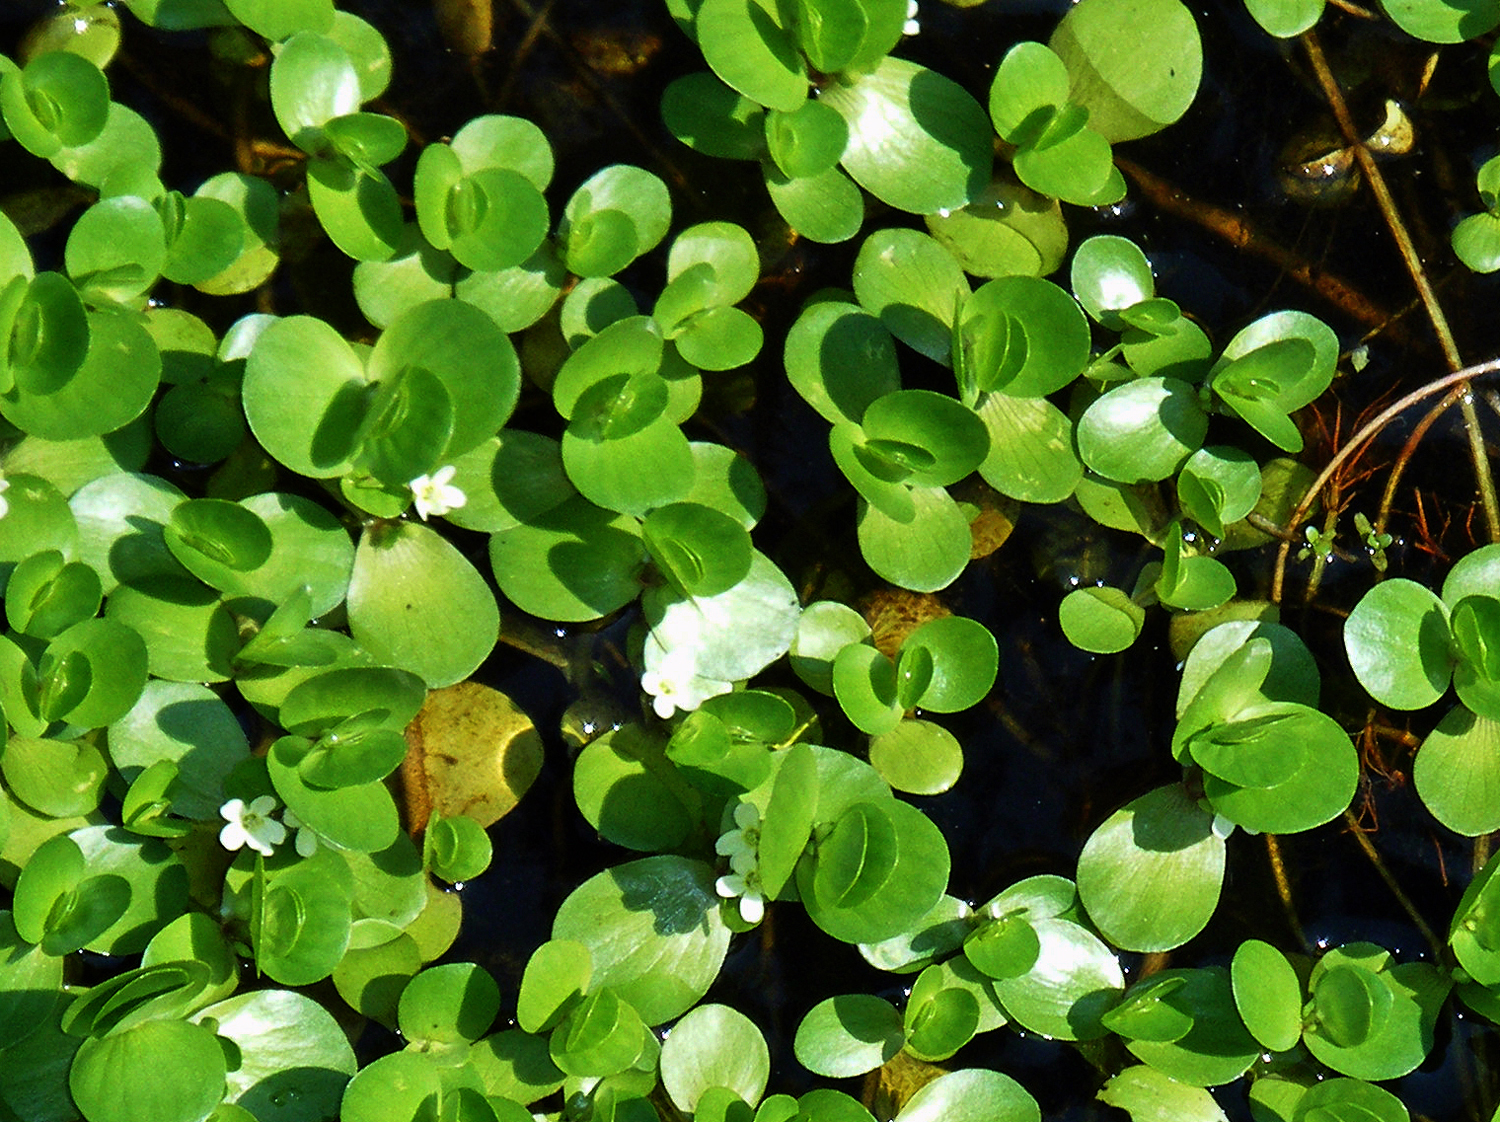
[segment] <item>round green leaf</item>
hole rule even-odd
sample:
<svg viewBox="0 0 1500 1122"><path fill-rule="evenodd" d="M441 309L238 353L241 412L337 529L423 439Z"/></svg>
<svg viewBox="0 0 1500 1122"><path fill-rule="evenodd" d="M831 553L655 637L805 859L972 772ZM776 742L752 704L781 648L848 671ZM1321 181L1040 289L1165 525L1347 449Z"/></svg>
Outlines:
<svg viewBox="0 0 1500 1122"><path fill-rule="evenodd" d="M272 534L262 519L244 506L221 499L204 498L187 501L174 509L162 535L167 547L183 565L211 587L222 589L234 579L225 570L238 575L258 568L270 558L273 544Z"/></svg>
<svg viewBox="0 0 1500 1122"><path fill-rule="evenodd" d="M78 291L70 281L59 273L44 272L29 280L24 276L14 276L0 293L0 337L8 341L0 358L0 369L5 387L41 394L54 392L74 377L87 356L90 344L89 322Z"/></svg>
<svg viewBox="0 0 1500 1122"><path fill-rule="evenodd" d="M862 503L858 524L860 547L865 560L876 573L895 584L915 591L930 592L945 588L954 581L968 564L972 540L968 524L958 505L943 488L921 487L910 490L914 506L913 518L903 521L893 518L876 506Z"/></svg>
<svg viewBox="0 0 1500 1122"><path fill-rule="evenodd" d="M563 621L585 621L608 614L636 597L642 588L638 578L646 563L639 524L633 517L604 510L578 496L519 526L495 534L490 541L490 558L500 590L523 610L539 617Z"/></svg>
<svg viewBox="0 0 1500 1122"><path fill-rule="evenodd" d="M499 1011L500 999L498 987L489 973L474 963L453 963L427 969L413 978L401 995L398 1017L400 1030L408 1040L428 1047L477 1041L490 1027Z"/></svg>
<svg viewBox="0 0 1500 1122"><path fill-rule="evenodd" d="M1461 835L1476 837L1500 828L1500 724L1458 705L1447 713L1423 742L1413 770L1413 779L1422 801L1441 823Z"/></svg>
<svg viewBox="0 0 1500 1122"><path fill-rule="evenodd" d="M1112 1076L1096 1096L1100 1101L1127 1112L1137 1122L1221 1122L1226 1116L1213 1096L1206 1090L1185 1085L1146 1065L1138 1064L1127 1068Z"/></svg>
<svg viewBox="0 0 1500 1122"><path fill-rule="evenodd" d="M808 686L824 694L833 694L832 664L841 650L847 645L863 643L870 633L870 627L858 613L846 605L833 601L816 601L803 609L790 649L790 661L793 669Z"/></svg>
<svg viewBox="0 0 1500 1122"><path fill-rule="evenodd" d="M1180 785L1170 785L1141 796L1114 813L1092 833L1079 858L1077 887L1081 901L1099 930L1115 945L1134 951L1164 951L1180 946L1204 928L1218 904L1225 864L1225 841L1212 830L1212 817L1188 798Z"/></svg>
<svg viewBox="0 0 1500 1122"><path fill-rule="evenodd" d="M764 111L757 103L737 93L709 72L700 71L674 79L662 94L661 113L667 128L682 143L706 155L742 159L755 159L765 144Z"/></svg>
<svg viewBox="0 0 1500 1122"><path fill-rule="evenodd" d="M660 1067L662 1084L674 1104L684 1112L695 1112L704 1093L711 1088L727 1088L747 1103L757 1103L764 1092L770 1069L769 1052L761 1032L747 1016L720 1003L696 1006L677 1022L661 1048Z"/></svg>
<svg viewBox="0 0 1500 1122"><path fill-rule="evenodd" d="M950 1057L973 1038L979 1025L980 1006L976 997L965 988L941 989L918 998L915 994L907 1006L904 1018L907 1030L906 1050L919 1059L935 1062Z"/></svg>
<svg viewBox="0 0 1500 1122"><path fill-rule="evenodd" d="M1430 963L1409 963L1393 966L1388 952L1369 944L1356 943L1337 948L1323 957L1315 967L1310 981L1316 1018L1302 1037L1312 1056L1342 1074L1361 1079L1392 1079L1413 1071L1431 1049L1436 1018L1450 985L1449 979ZM1323 1002L1318 995L1326 980L1331 991Z"/></svg>
<svg viewBox="0 0 1500 1122"><path fill-rule="evenodd" d="M332 119L357 112L362 98L359 76L347 51L334 39L308 30L290 37L281 47L271 68L270 95L273 110L287 137L308 152L318 151L322 126Z"/></svg>
<svg viewBox="0 0 1500 1122"><path fill-rule="evenodd" d="M1045 197L1016 182L999 176L966 207L925 217L929 232L957 259L966 273L984 278L1011 275L1043 276L1054 272L1061 264L1067 248L1067 232L1057 200Z"/></svg>
<svg viewBox="0 0 1500 1122"><path fill-rule="evenodd" d="M1165 1003L1192 1018L1192 1026L1184 1036L1172 1041L1130 1040L1126 1046L1138 1058L1181 1083L1202 1087L1215 1086L1238 1078L1260 1054L1261 1046L1246 1030L1235 1006L1228 971L1221 967L1164 971L1153 977L1162 980L1181 978L1184 984L1161 998Z"/></svg>
<svg viewBox="0 0 1500 1122"><path fill-rule="evenodd" d="M1437 701L1447 689L1453 663L1447 608L1433 592L1416 583L1399 577L1376 585L1360 599L1344 624L1344 643L1352 668L1361 685L1379 702L1401 709L1421 709Z"/></svg>
<svg viewBox="0 0 1500 1122"><path fill-rule="evenodd" d="M967 91L947 78L909 61L887 57L868 73L825 87L819 99L841 113L849 128L849 142L843 154L842 167L866 190L893 207L922 215L962 206L978 195L990 179L992 164L991 129L985 112Z"/></svg>
<svg viewBox="0 0 1500 1122"><path fill-rule="evenodd" d="M990 451L978 470L985 481L1003 494L1022 501L1045 503L1062 501L1074 492L1084 472L1074 448L1073 426L1067 415L1045 398L1017 398L998 393L985 394L976 411L990 434Z"/></svg>
<svg viewBox="0 0 1500 1122"><path fill-rule="evenodd" d="M554 1064L566 1074L581 1078L598 1078L619 1074L639 1061L642 1051L653 1046L646 1043L649 1033L636 1010L611 989L605 988L583 997L568 1013L549 1039L549 1053Z"/></svg>
<svg viewBox="0 0 1500 1122"><path fill-rule="evenodd" d="M636 166L614 165L601 170L577 189L566 205L557 231L567 268L583 277L611 276L657 244L666 233L670 223L671 205L666 186L658 177Z"/></svg>
<svg viewBox="0 0 1500 1122"><path fill-rule="evenodd" d="M793 31L785 26L781 7L763 0L707 0L696 11L695 32L705 60L722 81L755 103L785 111L795 110L808 96L809 81Z"/></svg>
<svg viewBox="0 0 1500 1122"><path fill-rule="evenodd" d="M1247 9L1260 27L1268 33L1279 38L1293 38L1317 24L1324 10L1324 0L1247 0Z"/></svg>
<svg viewBox="0 0 1500 1122"><path fill-rule="evenodd" d="M864 218L865 203L863 194L851 179L837 168L830 168L811 177L787 178L770 160L762 161L763 177L773 204L792 229L815 242L834 244L848 240L858 233Z"/></svg>
<svg viewBox="0 0 1500 1122"><path fill-rule="evenodd" d="M226 1058L212 1030L182 1021L155 1020L144 1022L122 1032L85 1040L74 1059L68 1078L69 1089L83 1114L95 1122L140 1122L147 1118L165 1122L195 1122L206 1117L225 1094Z"/></svg>
<svg viewBox="0 0 1500 1122"><path fill-rule="evenodd" d="M998 668L998 648L993 634L981 624L962 616L947 616L931 620L915 629L903 643L901 651L903 659L911 648L925 648L931 656L932 667L930 683L920 693L917 704L928 710L944 713L957 712L978 704L992 688Z"/></svg>
<svg viewBox="0 0 1500 1122"><path fill-rule="evenodd" d="M224 799L223 782L238 764L250 757L246 735L228 706L211 690L197 683L149 681L133 708L109 727L110 758L125 778L132 780L146 768L161 760L174 761L178 771L169 791L173 812L189 819L215 818Z"/></svg>
<svg viewBox="0 0 1500 1122"><path fill-rule="evenodd" d="M797 887L812 920L831 936L846 942L869 943L891 938L913 926L934 907L946 888L950 862L947 846L940 831L924 814L905 803L892 799L862 804L858 822L841 814L838 820L849 835L848 847L830 864L814 856L804 857L797 867ZM885 875L881 871L893 855L897 859ZM852 906L840 906L839 898L856 901ZM859 850L857 870L850 855ZM878 815L869 813L868 807L878 806ZM820 803L818 818L822 819L826 812ZM884 833L888 825L894 834Z"/></svg>
<svg viewBox="0 0 1500 1122"><path fill-rule="evenodd" d="M1347 808L1358 784L1359 758L1346 732L1328 715L1291 703L1275 703L1244 710L1234 724L1247 729L1252 737L1244 746L1247 750L1265 754L1290 753L1302 756L1301 766L1287 779L1266 787L1239 786L1212 773L1204 776L1204 792L1215 810L1246 829L1270 833L1289 833L1313 828L1333 819ZM1256 719L1263 716L1275 717L1272 723L1261 723Z"/></svg>
<svg viewBox="0 0 1500 1122"><path fill-rule="evenodd" d="M250 426L265 450L298 473L316 478L332 478L350 470L356 433L363 418L365 378L363 366L345 341L323 321L306 315L274 321L257 338L245 368L244 403Z"/></svg>
<svg viewBox="0 0 1500 1122"><path fill-rule="evenodd" d="M843 117L821 101L805 100L794 112L782 113L772 110L765 118L765 140L772 159L787 179L817 175L834 167L842 157L848 140L848 127Z"/></svg>
<svg viewBox="0 0 1500 1122"><path fill-rule="evenodd" d="M528 1033L542 1033L555 1026L569 1007L589 986L592 969L590 955L586 947L577 942L554 939L544 943L534 951L526 966L517 1000L517 1023Z"/></svg>
<svg viewBox="0 0 1500 1122"><path fill-rule="evenodd" d="M1435 3L1430 0L1382 0L1381 6L1389 17L1404 31L1415 38L1433 43L1455 43L1486 34L1500 24L1500 8L1481 0L1466 0L1460 3Z"/></svg>
<svg viewBox="0 0 1500 1122"><path fill-rule="evenodd" d="M1088 468L1109 479L1130 483L1163 480L1174 474L1188 456L1200 447L1209 423L1191 386L1175 378L1139 378L1112 389L1091 404L1077 424L1078 451Z"/></svg>
<svg viewBox="0 0 1500 1122"><path fill-rule="evenodd" d="M1263 941L1251 939L1243 942L1235 952L1231 968L1231 982L1236 1005L1251 1034L1270 1051L1283 1052L1292 1049L1300 1038L1302 1029L1302 988L1294 969L1281 952Z"/></svg>
<svg viewBox="0 0 1500 1122"><path fill-rule="evenodd" d="M396 255L402 240L404 226L400 203L394 188L382 172L350 162L346 157L331 158L315 157L308 162L307 188L317 217L331 240L342 252L358 261L387 261Z"/></svg>
<svg viewBox="0 0 1500 1122"><path fill-rule="evenodd" d="M1072 590L1061 602L1058 612L1059 623L1065 635L1074 646L1093 653L1112 654L1128 649L1138 637L1145 620L1145 611L1120 589L1107 586L1090 586Z"/></svg>
<svg viewBox="0 0 1500 1122"><path fill-rule="evenodd" d="M54 817L87 816L98 807L103 782L109 771L109 764L97 747L85 741L68 741L11 736L0 759L0 768L10 792L36 810Z"/></svg>
<svg viewBox="0 0 1500 1122"><path fill-rule="evenodd" d="M963 765L963 751L958 739L941 726L922 720L903 720L892 730L872 738L869 748L870 763L895 790L917 795L935 795L951 789L958 779Z"/></svg>
<svg viewBox="0 0 1500 1122"><path fill-rule="evenodd" d="M944 487L965 478L982 462L988 451L988 437L983 422L954 398L924 390L897 390L875 399L865 411L861 423L864 435L863 445L856 445L854 453L877 478L897 480L925 487Z"/></svg>
<svg viewBox="0 0 1500 1122"><path fill-rule="evenodd" d="M978 390L1003 392L1013 397L1040 398L1073 382L1089 358L1089 328L1076 302L1055 284L1035 277L1012 276L990 281L977 290L964 306L955 344L963 350L960 380L970 379Z"/></svg>
<svg viewBox="0 0 1500 1122"><path fill-rule="evenodd" d="M800 611L795 591L783 573L761 553L752 550L751 565L745 577L726 591L710 596L680 597L664 586L648 590L643 597L643 608L655 642L668 652L678 649L690 651L698 675L724 682L740 681L751 677L788 651Z"/></svg>
<svg viewBox="0 0 1500 1122"><path fill-rule="evenodd" d="M344 1086L357 1067L353 1050L331 1013L303 994L281 989L260 989L223 1000L193 1014L196 1020L212 1022L215 1033L232 1047L239 1062L228 1074L225 1098L264 1122L306 1122L336 1114Z"/></svg>
<svg viewBox="0 0 1500 1122"><path fill-rule="evenodd" d="M53 440L70 440L111 432L131 422L145 410L158 385L162 360L154 341L133 313L118 309L101 309L87 313L88 351L82 363L62 385L34 391L27 386L27 375L16 369L17 383L0 397L0 413L27 433ZM50 364L52 350L44 347ZM40 365L27 368L39 373Z"/></svg>
<svg viewBox="0 0 1500 1122"><path fill-rule="evenodd" d="M383 784L376 782L333 789L313 787L302 779L297 765L312 745L306 740L290 736L281 738L273 744L267 758L271 780L276 792L301 822L317 834L344 848L366 853L381 852L392 844L399 830L399 820L394 802ZM311 969L322 969L311 981L325 976L336 964L343 948L334 948L338 953L327 963L321 950L311 962ZM272 974L288 984L303 984L278 975ZM286 936L290 940L297 932L289 927ZM326 907L338 914L331 902Z"/></svg>
<svg viewBox="0 0 1500 1122"><path fill-rule="evenodd" d="M643 539L653 558L679 592L685 595L710 596L730 588L749 572L752 552L749 534L740 523L728 515L694 503L678 503L658 508L647 516L643 526Z"/></svg>
<svg viewBox="0 0 1500 1122"><path fill-rule="evenodd" d="M391 1119L415 1119L425 1110L431 1112L443 1095L440 1068L424 1055L414 1052L397 1052L379 1058L359 1070L345 1087L337 1114L347 1122L386 1122Z"/></svg>
<svg viewBox="0 0 1500 1122"><path fill-rule="evenodd" d="M1197 91L1202 69L1202 46L1192 13L1177 0L1088 0L1070 10L1054 32L1049 44L1066 65L1071 82L1071 100L1088 111L1089 126L1113 143L1153 134L1180 118L1192 102ZM1149 57L1152 65L1141 66L1139 60Z"/></svg>
<svg viewBox="0 0 1500 1122"><path fill-rule="evenodd" d="M1063 919L1028 918L1038 939L1039 948L1033 968L1019 977L995 979L995 990L1011 1019L1030 1030L1063 1039L1092 1039L1104 1035L1106 1030L1098 1018L1116 1002L1125 985L1118 959L1095 935L1079 925Z"/></svg>
<svg viewBox="0 0 1500 1122"><path fill-rule="evenodd" d="M697 801L693 794L678 780L663 757L662 741L637 725L626 725L594 740L583 749L575 763L573 775L574 797L582 814L606 840L633 849L650 852L673 848L683 842L692 827L691 808Z"/></svg>
<svg viewBox="0 0 1500 1122"><path fill-rule="evenodd" d="M0 1026L10 1049L36 1031L58 1000L62 985L63 957L46 953L42 947L24 940L18 933L11 912L0 912Z"/></svg>
<svg viewBox="0 0 1500 1122"><path fill-rule="evenodd" d="M893 228L875 232L865 240L854 263L853 284L861 306L879 319L892 334L936 362L949 364L952 342L952 327L969 292L968 283L956 261L931 237L912 230Z"/></svg>
<svg viewBox="0 0 1500 1122"><path fill-rule="evenodd" d="M1489 211L1470 215L1460 221L1452 230L1451 242L1454 253L1468 268L1478 273L1491 273L1500 268L1500 216Z"/></svg>
<svg viewBox="0 0 1500 1122"><path fill-rule="evenodd" d="M1001 60L990 88L988 103L989 113L997 133L1006 140L1017 145L1032 143L1045 123L1068 101L1069 79L1065 65L1051 49L1039 43L1023 41L1010 48Z"/></svg>
<svg viewBox="0 0 1500 1122"><path fill-rule="evenodd" d="M498 636L499 617L492 592L465 558L434 531L415 523L403 522L368 528L356 551L348 595L350 631L357 642L378 659L414 670L433 688L465 679L489 654Z"/></svg>
<svg viewBox="0 0 1500 1122"><path fill-rule="evenodd" d="M806 1014L798 1026L793 1045L797 1060L809 1070L829 1078L857 1076L872 1070L894 1057L903 1047L905 1036L901 1015L888 1001L872 995L850 994L825 999Z"/></svg>
<svg viewBox="0 0 1500 1122"><path fill-rule="evenodd" d="M13 919L18 933L25 942L39 945L45 954L59 956L72 953L98 940L124 916L130 906L131 886L123 877L107 872L90 874L82 850L69 835L59 833L40 845L23 867L15 886Z"/></svg>
<svg viewBox="0 0 1500 1122"><path fill-rule="evenodd" d="M891 660L873 647L862 642L851 642L840 651L833 661L831 680L833 691L845 713L858 729L872 735L887 733L894 729L900 721L904 709L897 696L897 670Z"/></svg>
<svg viewBox="0 0 1500 1122"><path fill-rule="evenodd" d="M98 65L70 51L49 51L34 58L22 69L10 69L0 80L0 114L13 137L32 154L48 159L63 149L83 146L96 139L104 128L110 103L108 84Z"/></svg>
<svg viewBox="0 0 1500 1122"><path fill-rule="evenodd" d="M898 1122L1040 1122L1040 1109L1032 1096L1016 1081L1001 1073L985 1069L963 1069L944 1074L926 1084L906 1102L897 1116Z"/></svg>
<svg viewBox="0 0 1500 1122"><path fill-rule="evenodd" d="M710 869L701 863L676 856L657 856L617 865L585 882L565 900L555 916L552 937L580 942L588 948L594 965L593 986L609 986L634 1007L647 1024L659 1024L681 1014L703 995L719 972L731 933L723 923Z"/></svg>
<svg viewBox="0 0 1500 1122"><path fill-rule="evenodd" d="M90 303L111 302L126 303L142 295L158 279L166 258L167 246L161 217L145 199L126 196L100 200L81 215L70 233L65 250L65 264L70 277Z"/></svg>
<svg viewBox="0 0 1500 1122"><path fill-rule="evenodd" d="M1155 293L1154 280L1150 265L1142 251L1128 239L1111 235L1099 235L1085 240L1076 250L1071 268L1070 281L1074 295L1091 317L1110 330L1124 330L1125 324L1119 313L1153 297Z"/></svg>

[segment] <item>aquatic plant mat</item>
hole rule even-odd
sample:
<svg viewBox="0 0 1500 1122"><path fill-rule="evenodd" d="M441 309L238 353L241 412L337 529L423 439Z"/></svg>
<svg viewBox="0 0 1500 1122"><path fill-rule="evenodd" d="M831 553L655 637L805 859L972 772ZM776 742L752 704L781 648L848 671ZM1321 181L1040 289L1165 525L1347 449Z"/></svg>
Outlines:
<svg viewBox="0 0 1500 1122"><path fill-rule="evenodd" d="M1500 1118L1500 570L1500 513L1490 455L1499 426L1500 2L1102 0L1032 6L930 0L10 0L0 24L0 1122L1030 1122L1066 1120L1340 1122Z"/></svg>

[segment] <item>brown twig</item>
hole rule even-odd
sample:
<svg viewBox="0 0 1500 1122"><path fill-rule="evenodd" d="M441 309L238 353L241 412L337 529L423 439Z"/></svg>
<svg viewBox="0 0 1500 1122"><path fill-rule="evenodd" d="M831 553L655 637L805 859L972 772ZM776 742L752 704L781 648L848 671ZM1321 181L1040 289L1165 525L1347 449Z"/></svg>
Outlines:
<svg viewBox="0 0 1500 1122"><path fill-rule="evenodd" d="M1387 867L1352 811L1346 809L1343 816L1351 834L1377 872L1387 885L1430 948L1435 959L1442 959L1444 941L1440 939L1401 887Z"/></svg>
<svg viewBox="0 0 1500 1122"><path fill-rule="evenodd" d="M1363 142L1325 57L1315 31L1309 30L1302 35L1302 42L1320 87L1375 196L1378 205L1427 312L1450 370L1459 371L1464 365L1445 316L1425 272L1419 256L1373 154ZM1473 399L1465 387L1458 398L1463 411L1471 458L1491 540L1500 543L1500 500L1497 496Z"/></svg>
<svg viewBox="0 0 1500 1122"><path fill-rule="evenodd" d="M1322 489L1338 470L1387 424L1407 408L1435 394L1462 384L1473 378L1500 370L1500 358L1492 360L1451 373L1426 384L1406 395L1383 410L1358 430L1330 461L1312 483L1287 520L1289 527L1298 525ZM1283 539L1277 558L1272 581L1271 600L1278 603L1281 599L1286 561L1290 548L1290 540Z"/></svg>
<svg viewBox="0 0 1500 1122"><path fill-rule="evenodd" d="M1354 319L1372 328L1385 328L1398 317L1377 304L1350 282L1334 274L1319 270L1305 259L1263 234L1241 214L1192 197L1173 184L1131 161L1117 156L1116 165L1157 209L1192 221L1237 249L1267 261Z"/></svg>

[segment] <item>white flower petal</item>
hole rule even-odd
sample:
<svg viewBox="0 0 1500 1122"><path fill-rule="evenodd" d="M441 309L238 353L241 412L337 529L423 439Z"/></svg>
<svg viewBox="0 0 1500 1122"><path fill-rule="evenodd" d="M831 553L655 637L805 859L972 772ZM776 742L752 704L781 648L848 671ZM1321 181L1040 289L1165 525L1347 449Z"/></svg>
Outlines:
<svg viewBox="0 0 1500 1122"><path fill-rule="evenodd" d="M758 870L758 855L752 852L737 853L730 856L730 866L733 871L743 877L748 877Z"/></svg>
<svg viewBox="0 0 1500 1122"><path fill-rule="evenodd" d="M760 923L764 916L765 900L759 892L748 892L740 897L739 910L742 919L745 923L753 925Z"/></svg>
<svg viewBox="0 0 1500 1122"><path fill-rule="evenodd" d="M450 482L456 473L456 465L445 465L431 475L423 475L411 480L408 485L413 495L413 504L419 515L424 521L433 516L440 517L466 504L466 494Z"/></svg>
<svg viewBox="0 0 1500 1122"><path fill-rule="evenodd" d="M718 895L726 899L730 899L743 894L747 889L744 879L739 875L730 874L718 878L715 883L715 890Z"/></svg>
<svg viewBox="0 0 1500 1122"><path fill-rule="evenodd" d="M222 828L219 835L220 844L227 850L234 851L243 847L248 839L246 833L237 821L231 821Z"/></svg>

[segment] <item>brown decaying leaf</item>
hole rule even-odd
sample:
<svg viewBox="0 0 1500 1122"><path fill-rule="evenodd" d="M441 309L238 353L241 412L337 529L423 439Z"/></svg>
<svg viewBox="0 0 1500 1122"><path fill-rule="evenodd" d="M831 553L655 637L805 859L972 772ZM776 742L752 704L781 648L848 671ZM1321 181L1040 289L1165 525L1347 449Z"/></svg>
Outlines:
<svg viewBox="0 0 1500 1122"><path fill-rule="evenodd" d="M872 640L877 649L893 659L907 636L919 626L933 619L954 614L937 596L892 588L879 591L866 598L861 606L862 613L872 630Z"/></svg>
<svg viewBox="0 0 1500 1122"><path fill-rule="evenodd" d="M408 831L414 835L423 830L434 809L446 816L465 814L487 828L511 810L540 773L544 747L532 722L505 694L475 682L462 682L430 692L420 712L404 732L410 748L400 771L403 809Z"/></svg>

